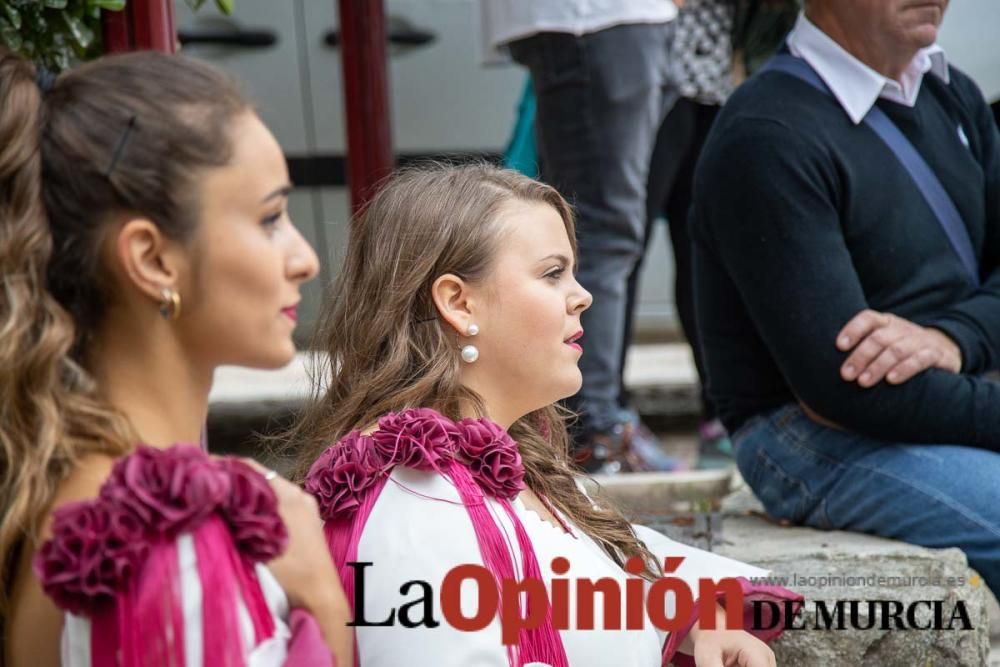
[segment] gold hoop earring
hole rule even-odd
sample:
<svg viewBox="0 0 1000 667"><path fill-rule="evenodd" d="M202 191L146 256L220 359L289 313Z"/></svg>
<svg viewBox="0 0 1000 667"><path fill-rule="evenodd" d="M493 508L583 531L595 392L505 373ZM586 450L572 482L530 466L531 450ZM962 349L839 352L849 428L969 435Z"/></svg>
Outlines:
<svg viewBox="0 0 1000 667"><path fill-rule="evenodd" d="M160 314L165 320L172 321L178 319L181 313L181 298L178 292L171 288L164 287L161 291L162 302L159 309Z"/></svg>

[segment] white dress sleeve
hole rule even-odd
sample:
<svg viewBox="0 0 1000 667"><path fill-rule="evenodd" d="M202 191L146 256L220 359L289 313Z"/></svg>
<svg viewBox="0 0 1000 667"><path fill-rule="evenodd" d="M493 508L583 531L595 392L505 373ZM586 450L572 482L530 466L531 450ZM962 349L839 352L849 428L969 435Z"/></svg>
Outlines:
<svg viewBox="0 0 1000 667"><path fill-rule="evenodd" d="M255 646L253 625L245 604L239 601L237 611L240 624L240 637L233 639L242 643L247 667L283 667L287 656L287 646L291 633L285 621L289 611L287 597L266 566L258 564L256 568L258 579L275 623L275 630L273 636ZM177 537L176 545L181 591L181 605L183 618L185 667L212 667L203 664L202 588L193 540L189 533ZM92 648L91 643L91 624L88 618L66 612L61 643L62 667L91 667Z"/></svg>
<svg viewBox="0 0 1000 667"><path fill-rule="evenodd" d="M706 577L715 581L729 577L741 577L750 578L767 576L769 571L710 552L699 549L674 540L659 532L640 524L631 524L637 536L657 559L661 567L665 557L684 557L684 562L671 574L683 580L690 586L692 591L698 591L698 581ZM590 500L590 495L582 479L578 477L576 481L578 489Z"/></svg>
<svg viewBox="0 0 1000 667"><path fill-rule="evenodd" d="M436 473L396 467L377 500L358 545L358 561L372 563L364 571L364 590L356 589L356 609L363 612L354 622L380 623L395 615L392 625L356 627L358 658L362 667L397 667L401 665L424 665L436 667L507 667L507 653L502 645L499 621L495 617L485 629L475 632L460 632L444 620L440 607L440 584L449 570L459 564L483 564L474 530L457 491L447 479ZM415 581L428 582L428 608L432 609L434 628L423 625L413 628L403 627L401 613L414 622L424 620L424 604L415 604L406 611L402 606L419 600L426 590L419 584L410 584L403 594L400 589ZM461 605L464 615L473 616L478 605L475 584L469 583L461 588ZM506 516L497 517L511 539L516 539ZM496 511L503 512L492 500L487 500Z"/></svg>
<svg viewBox="0 0 1000 667"><path fill-rule="evenodd" d="M710 579L717 582L722 578L739 577L750 579L767 576L769 571L707 551L702 550L671 539L665 535L643 525L632 524L637 536L656 557L661 566L665 557L683 557L684 561L672 575L684 580L694 593L698 591L699 580Z"/></svg>

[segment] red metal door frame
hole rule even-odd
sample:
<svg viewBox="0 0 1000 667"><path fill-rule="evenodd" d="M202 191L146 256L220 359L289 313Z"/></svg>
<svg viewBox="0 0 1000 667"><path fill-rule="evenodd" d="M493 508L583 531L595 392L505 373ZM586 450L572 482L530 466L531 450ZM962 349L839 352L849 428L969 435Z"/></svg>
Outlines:
<svg viewBox="0 0 1000 667"><path fill-rule="evenodd" d="M102 32L105 53L112 53L141 50L156 50L171 53L176 52L176 33L173 8L173 0L127 0L125 9L121 11L102 11Z"/></svg>
<svg viewBox="0 0 1000 667"><path fill-rule="evenodd" d="M352 212L359 210L375 192L381 181L392 172L394 161L392 148L387 70L384 0L339 0L340 31L346 113L348 181L350 187ZM152 49L172 53L177 51L176 31L172 0L128 0L124 10L116 12L102 11L102 32L105 53Z"/></svg>
<svg viewBox="0 0 1000 667"><path fill-rule="evenodd" d="M373 196L382 180L391 173L394 165L391 134L386 52L386 32L384 0L339 0L340 30L347 132L348 183L350 187L352 212L356 212Z"/></svg>

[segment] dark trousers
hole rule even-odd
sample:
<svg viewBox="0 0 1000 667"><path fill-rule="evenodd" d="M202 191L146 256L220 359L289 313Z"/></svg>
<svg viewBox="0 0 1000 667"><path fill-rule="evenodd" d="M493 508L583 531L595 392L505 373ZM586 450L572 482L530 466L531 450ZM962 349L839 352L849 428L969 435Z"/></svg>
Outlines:
<svg viewBox="0 0 1000 667"><path fill-rule="evenodd" d="M650 180L647 186L646 224L643 253L628 279L624 341L630 342L633 334L634 316L640 272L655 220L665 215L669 230L674 257L675 273L674 293L676 306L683 333L691 346L701 385L702 410L704 419L714 418L715 411L707 395L703 360L695 315L693 295L693 275L691 257L691 242L688 230L688 214L691 204L694 169L706 138L720 107L715 105L705 105L686 99L680 99L673 107L659 129L650 167ZM623 405L629 402L622 373L620 381L620 396ZM623 370L626 349L622 351L621 366Z"/></svg>

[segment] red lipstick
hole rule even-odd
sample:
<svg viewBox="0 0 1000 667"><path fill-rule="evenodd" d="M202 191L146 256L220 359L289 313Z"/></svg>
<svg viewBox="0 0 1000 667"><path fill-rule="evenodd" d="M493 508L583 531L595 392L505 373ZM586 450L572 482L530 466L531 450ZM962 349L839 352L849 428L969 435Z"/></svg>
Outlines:
<svg viewBox="0 0 1000 667"><path fill-rule="evenodd" d="M583 350L582 346L576 342L583 336L583 332L581 329L563 342L571 347L572 347L578 351L582 352Z"/></svg>

